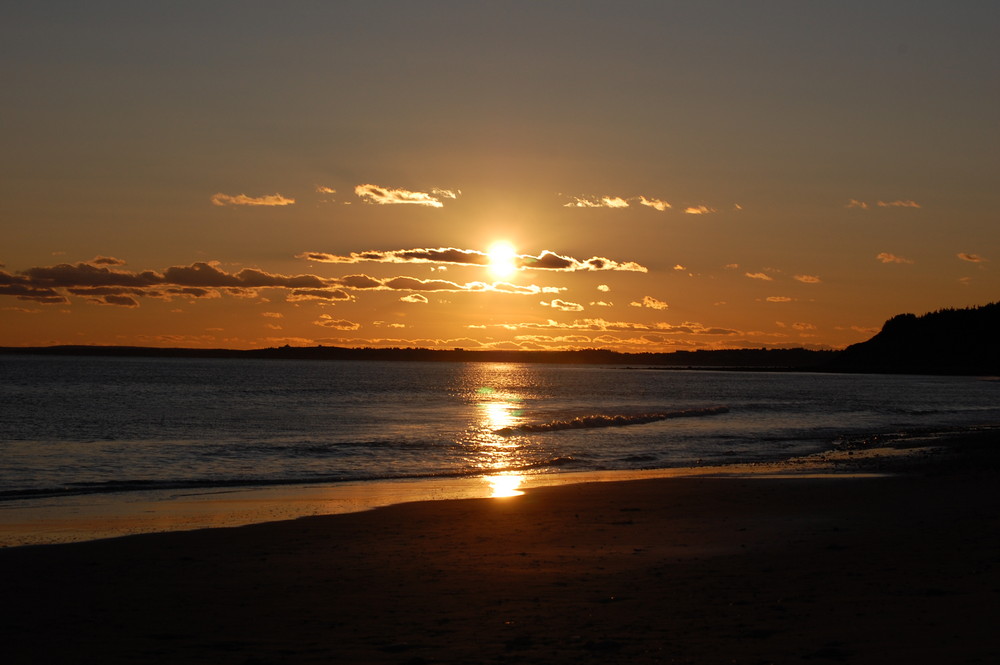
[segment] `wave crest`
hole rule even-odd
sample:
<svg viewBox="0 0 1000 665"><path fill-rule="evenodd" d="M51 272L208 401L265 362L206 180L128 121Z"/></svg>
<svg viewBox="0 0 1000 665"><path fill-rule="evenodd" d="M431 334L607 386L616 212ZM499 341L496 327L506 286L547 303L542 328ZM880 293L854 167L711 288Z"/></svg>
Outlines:
<svg viewBox="0 0 1000 665"><path fill-rule="evenodd" d="M507 427L495 430L494 434L507 436L518 433L532 433L557 431L571 429L583 429L609 427L617 427L649 423L673 418L711 416L728 412L729 408L720 406L655 413L650 413L630 415L604 415L598 414L579 417L568 420L559 420L542 423L529 423L513 427Z"/></svg>

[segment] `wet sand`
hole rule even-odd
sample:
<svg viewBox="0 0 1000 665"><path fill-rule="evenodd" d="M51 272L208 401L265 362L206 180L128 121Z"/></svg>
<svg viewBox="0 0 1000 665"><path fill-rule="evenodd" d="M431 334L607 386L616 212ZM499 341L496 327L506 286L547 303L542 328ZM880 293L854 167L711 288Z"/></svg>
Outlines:
<svg viewBox="0 0 1000 665"><path fill-rule="evenodd" d="M1000 614L1000 491L995 432L950 443L951 454L852 463L853 470L892 471L892 475L872 477L761 477L683 477L531 488L521 497L407 503L361 513L315 517L242 527L144 535L75 544L0 549L0 636L4 663L568 663L1000 663L996 619Z"/></svg>

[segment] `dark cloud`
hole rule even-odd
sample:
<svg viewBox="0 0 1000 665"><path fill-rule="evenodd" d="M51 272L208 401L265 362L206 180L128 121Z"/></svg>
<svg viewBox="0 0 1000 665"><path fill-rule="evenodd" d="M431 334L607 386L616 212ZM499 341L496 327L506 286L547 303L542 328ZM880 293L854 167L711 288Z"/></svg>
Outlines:
<svg viewBox="0 0 1000 665"><path fill-rule="evenodd" d="M383 286L389 289L396 290L425 291L453 291L482 290L482 288L477 288L469 289L467 285L464 287L452 282L444 280L422 280L417 278L400 276L389 279L382 282Z"/></svg>
<svg viewBox="0 0 1000 665"><path fill-rule="evenodd" d="M358 323L342 319L335 319L329 315L323 313L318 320L313 322L316 325L341 330L356 330L362 326Z"/></svg>
<svg viewBox="0 0 1000 665"><path fill-rule="evenodd" d="M294 289L286 299L291 302L295 301L314 300L326 301L341 300L351 300L351 295L341 289Z"/></svg>
<svg viewBox="0 0 1000 665"><path fill-rule="evenodd" d="M118 295L105 295L97 301L108 305L121 306L131 308L139 307L139 302L130 296Z"/></svg>
<svg viewBox="0 0 1000 665"><path fill-rule="evenodd" d="M126 262L123 260L112 257L98 256L88 262L91 264L96 265L124 265Z"/></svg>
<svg viewBox="0 0 1000 665"><path fill-rule="evenodd" d="M16 274L0 271L0 294L43 303L64 304L69 300L56 289L64 289L69 294L98 300L103 303L131 307L139 305L135 297L169 298L175 296L198 298L217 298L220 294L214 289L224 288L230 295L254 297L258 288L325 288L332 282L313 275L279 275L249 267L233 275L211 263L197 262L187 266L172 266L160 273L148 270L139 272L116 269L109 267L123 265L124 261L111 257L97 257L90 262L33 267Z"/></svg>
<svg viewBox="0 0 1000 665"><path fill-rule="evenodd" d="M337 255L320 252L305 252L295 257L318 262L335 263L353 263L368 262L391 263L426 263L462 265L485 267L491 265L492 259L489 253L476 250L454 248L382 250L351 253L347 255ZM538 256L528 255L516 255L513 260L515 267L526 269L562 271L626 271L647 272L646 268L634 262L620 262L602 257L593 257L583 261L544 250Z"/></svg>
<svg viewBox="0 0 1000 665"><path fill-rule="evenodd" d="M164 276L152 271L136 272L114 270L85 263L59 264L48 267L32 267L20 273L35 285L51 287L108 286L148 287L164 283Z"/></svg>

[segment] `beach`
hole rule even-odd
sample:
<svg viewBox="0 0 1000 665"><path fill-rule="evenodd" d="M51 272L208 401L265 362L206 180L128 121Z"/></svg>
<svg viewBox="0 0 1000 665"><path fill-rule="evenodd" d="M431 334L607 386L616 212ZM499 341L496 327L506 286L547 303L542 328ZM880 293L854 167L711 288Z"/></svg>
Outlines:
<svg viewBox="0 0 1000 665"><path fill-rule="evenodd" d="M860 459L834 473L778 473L662 478L530 488L519 497L412 502L356 513L312 517L239 527L141 535L71 544L0 549L0 597L4 602L0 631L6 663L784 663L991 663L1000 660L995 624L1000 611L1000 519L994 430L949 441L933 455Z"/></svg>

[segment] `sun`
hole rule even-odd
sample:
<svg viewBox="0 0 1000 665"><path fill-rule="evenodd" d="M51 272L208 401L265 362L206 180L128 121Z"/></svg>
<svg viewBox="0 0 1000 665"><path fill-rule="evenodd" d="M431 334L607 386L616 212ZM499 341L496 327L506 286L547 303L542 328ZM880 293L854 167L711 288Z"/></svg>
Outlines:
<svg viewBox="0 0 1000 665"><path fill-rule="evenodd" d="M492 244L487 253L489 260L488 268L491 274L497 278L504 278L508 277L518 270L517 260L518 256L513 246L506 242L500 241Z"/></svg>

